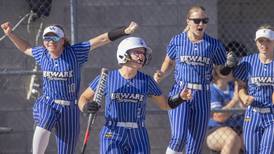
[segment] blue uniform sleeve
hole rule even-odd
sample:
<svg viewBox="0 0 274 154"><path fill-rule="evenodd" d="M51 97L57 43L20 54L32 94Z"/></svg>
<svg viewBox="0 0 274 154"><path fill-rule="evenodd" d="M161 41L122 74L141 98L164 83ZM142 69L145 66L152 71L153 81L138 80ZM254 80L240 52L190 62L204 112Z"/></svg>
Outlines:
<svg viewBox="0 0 274 154"><path fill-rule="evenodd" d="M90 82L89 87L95 92L99 83L100 77L100 75L98 75L95 79ZM107 86L108 84L107 83L109 82L108 79L104 90L104 94L105 96L107 92L106 88L107 90Z"/></svg>
<svg viewBox="0 0 274 154"><path fill-rule="evenodd" d="M100 76L99 74L95 79L90 82L89 87L94 91L96 91L97 86L99 82Z"/></svg>
<svg viewBox="0 0 274 154"><path fill-rule="evenodd" d="M225 64L226 60L226 51L222 43L220 42L218 42L217 47L215 51L215 53L213 57L213 63L216 65L221 65Z"/></svg>
<svg viewBox="0 0 274 154"><path fill-rule="evenodd" d="M150 77L148 78L149 80L148 87L149 85L148 91L148 95L158 96L162 95L162 92L157 83Z"/></svg>
<svg viewBox="0 0 274 154"><path fill-rule="evenodd" d="M43 46L40 46L32 48L32 54L35 60L38 64L41 64L41 61L43 53L45 53L46 48L43 47Z"/></svg>
<svg viewBox="0 0 274 154"><path fill-rule="evenodd" d="M176 56L176 51L175 38L172 38L170 42L167 47L167 55L171 60L175 60Z"/></svg>
<svg viewBox="0 0 274 154"><path fill-rule="evenodd" d="M233 70L233 75L236 79L241 80L245 82L249 81L248 80L248 74L250 67L247 66L249 66L247 62L243 60L242 60L238 66Z"/></svg>
<svg viewBox="0 0 274 154"><path fill-rule="evenodd" d="M73 50L73 52L74 52L77 59L78 63L82 64L86 62L87 62L90 49L91 49L91 45L89 41L85 42L83 42L75 44L71 46Z"/></svg>

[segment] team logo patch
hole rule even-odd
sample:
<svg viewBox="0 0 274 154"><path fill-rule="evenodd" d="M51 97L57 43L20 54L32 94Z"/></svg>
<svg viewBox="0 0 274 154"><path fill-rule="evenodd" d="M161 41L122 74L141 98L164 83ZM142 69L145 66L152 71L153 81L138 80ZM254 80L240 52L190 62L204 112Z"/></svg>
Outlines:
<svg viewBox="0 0 274 154"><path fill-rule="evenodd" d="M245 122L250 122L251 120L252 119L248 116L247 115L244 119Z"/></svg>
<svg viewBox="0 0 274 154"><path fill-rule="evenodd" d="M48 78L50 80L67 80L69 78L73 77L73 71L60 72L44 71L43 72L43 77Z"/></svg>
<svg viewBox="0 0 274 154"><path fill-rule="evenodd" d="M105 138L112 138L113 135L112 132L108 132L105 134Z"/></svg>
<svg viewBox="0 0 274 154"><path fill-rule="evenodd" d="M210 58L206 57L196 56L180 56L180 60L182 63L186 63L192 65L198 65L202 66L209 65L210 63Z"/></svg>
<svg viewBox="0 0 274 154"><path fill-rule="evenodd" d="M144 101L145 96L141 94L124 93L123 93L112 93L111 95L111 99L114 100L118 101L119 102L127 102L136 103L140 103Z"/></svg>
<svg viewBox="0 0 274 154"><path fill-rule="evenodd" d="M259 86L274 86L274 78L272 77L251 77L250 82L251 80L251 83L256 85Z"/></svg>

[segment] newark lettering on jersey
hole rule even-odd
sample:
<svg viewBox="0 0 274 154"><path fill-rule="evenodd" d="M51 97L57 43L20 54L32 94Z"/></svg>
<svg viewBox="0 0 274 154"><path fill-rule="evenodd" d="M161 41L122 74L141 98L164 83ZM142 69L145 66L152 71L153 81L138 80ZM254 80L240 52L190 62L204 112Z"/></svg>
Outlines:
<svg viewBox="0 0 274 154"><path fill-rule="evenodd" d="M67 78L69 78L73 77L73 71L60 72L44 71L43 72L43 77L47 78L51 80L67 80Z"/></svg>
<svg viewBox="0 0 274 154"><path fill-rule="evenodd" d="M264 86L269 85L270 86L274 86L274 78L272 77L251 77L251 83L256 85L259 86Z"/></svg>
<svg viewBox="0 0 274 154"><path fill-rule="evenodd" d="M180 61L183 63L185 63L193 65L200 65L204 66L205 65L209 65L210 63L210 58L199 56L180 56Z"/></svg>
<svg viewBox="0 0 274 154"><path fill-rule="evenodd" d="M125 93L112 93L111 95L111 99L114 100L115 100L119 102L126 102L139 103L144 101L144 95L139 94Z"/></svg>

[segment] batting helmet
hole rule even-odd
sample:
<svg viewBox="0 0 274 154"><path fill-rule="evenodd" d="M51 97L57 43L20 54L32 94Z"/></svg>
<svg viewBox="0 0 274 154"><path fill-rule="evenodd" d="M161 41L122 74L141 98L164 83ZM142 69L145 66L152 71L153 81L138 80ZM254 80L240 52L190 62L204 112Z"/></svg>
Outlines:
<svg viewBox="0 0 274 154"><path fill-rule="evenodd" d="M120 42L119 46L118 44L117 53L117 59L119 64L125 64L127 61L131 59L128 53L128 50L142 47L145 48L145 60L144 64L148 64L149 63L151 59L152 49L148 47L143 39L138 37L129 37Z"/></svg>

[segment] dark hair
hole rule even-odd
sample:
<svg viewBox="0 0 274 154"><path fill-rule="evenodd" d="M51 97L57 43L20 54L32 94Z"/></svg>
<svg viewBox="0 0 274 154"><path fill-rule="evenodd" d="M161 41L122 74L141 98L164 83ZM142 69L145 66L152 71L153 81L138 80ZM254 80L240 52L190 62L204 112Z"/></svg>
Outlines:
<svg viewBox="0 0 274 154"><path fill-rule="evenodd" d="M69 40L67 40L69 39L64 36L64 43L63 47L69 46L70 44ZM57 24L55 24L51 26L55 26L61 29L65 35L64 29L61 25Z"/></svg>
<svg viewBox="0 0 274 154"><path fill-rule="evenodd" d="M243 57L247 55L247 49L244 44L238 42L234 40L230 42L225 46L227 47L225 47L227 52L233 52L239 57Z"/></svg>

